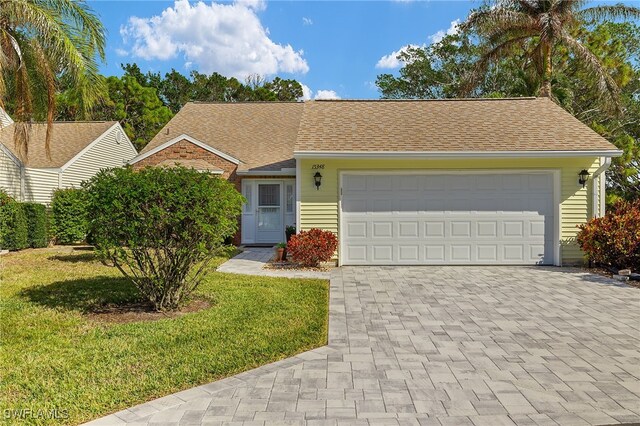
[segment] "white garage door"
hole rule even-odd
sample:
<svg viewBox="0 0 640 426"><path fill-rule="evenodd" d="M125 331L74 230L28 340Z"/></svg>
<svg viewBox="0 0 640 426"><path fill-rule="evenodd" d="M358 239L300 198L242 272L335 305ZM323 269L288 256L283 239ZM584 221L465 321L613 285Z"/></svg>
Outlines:
<svg viewBox="0 0 640 426"><path fill-rule="evenodd" d="M453 264L553 264L554 207L553 202L553 177L552 173L492 174L343 174L342 179L340 251L342 265Z"/></svg>

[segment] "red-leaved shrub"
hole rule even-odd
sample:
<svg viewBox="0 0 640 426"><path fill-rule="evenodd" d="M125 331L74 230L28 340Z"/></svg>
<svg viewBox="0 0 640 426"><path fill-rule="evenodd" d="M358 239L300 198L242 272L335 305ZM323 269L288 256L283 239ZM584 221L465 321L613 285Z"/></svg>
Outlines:
<svg viewBox="0 0 640 426"><path fill-rule="evenodd" d="M303 231L298 234L292 236L287 245L287 253L294 261L306 266L313 267L317 267L319 263L329 261L337 249L338 243L336 236L332 232L314 228L307 231Z"/></svg>
<svg viewBox="0 0 640 426"><path fill-rule="evenodd" d="M581 248L591 260L601 265L619 268L630 268L637 272L640 271L640 199L631 202L620 200L602 217L593 219L584 224L579 226L580 230L577 236L577 241Z"/></svg>

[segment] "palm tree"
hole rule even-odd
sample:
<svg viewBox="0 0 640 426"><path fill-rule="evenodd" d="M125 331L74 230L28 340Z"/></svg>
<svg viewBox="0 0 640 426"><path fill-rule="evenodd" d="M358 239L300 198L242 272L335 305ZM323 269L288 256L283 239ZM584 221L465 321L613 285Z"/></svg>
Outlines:
<svg viewBox="0 0 640 426"><path fill-rule="evenodd" d="M55 110L55 98L57 85L62 80L69 83L78 90L82 109L87 113L98 99L103 79L98 74L98 57L104 61L105 31L101 22L83 0L0 0L0 107L10 102L16 121L14 143L25 158L28 152L29 123L35 119L47 117L46 145L48 153Z"/></svg>
<svg viewBox="0 0 640 426"><path fill-rule="evenodd" d="M619 88L597 57L574 36L576 30L585 25L607 19L629 19L640 18L640 9L622 4L597 6L586 8L581 8L588 2L584 0L498 0L495 4L483 7L473 12L461 26L462 30L474 30L484 39L482 53L466 86L468 92L472 90L477 82L485 73L489 65L511 56L518 50L523 52L528 63L533 66L541 82L538 95L552 97L552 84L554 51L560 48L564 49L580 61L587 71L596 78L598 91L609 101L609 105L619 106Z"/></svg>

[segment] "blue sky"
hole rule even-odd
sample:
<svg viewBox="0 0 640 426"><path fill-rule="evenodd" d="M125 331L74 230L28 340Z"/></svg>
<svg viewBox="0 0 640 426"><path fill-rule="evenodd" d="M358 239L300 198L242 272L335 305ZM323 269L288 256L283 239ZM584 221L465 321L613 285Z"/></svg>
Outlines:
<svg viewBox="0 0 640 426"><path fill-rule="evenodd" d="M192 68L207 73L214 71L243 80L246 75L256 73L268 77L294 78L304 84L307 97L375 98L379 96L374 84L377 74L398 70L394 52L409 44L428 44L448 31L455 31L455 23L465 19L470 9L480 6L480 1L283 1L245 0L233 2L199 2L178 1L91 1L91 5L100 16L108 31L107 63L101 68L105 75L121 75L120 63L137 62L143 71L167 72L173 67L186 75Z"/></svg>

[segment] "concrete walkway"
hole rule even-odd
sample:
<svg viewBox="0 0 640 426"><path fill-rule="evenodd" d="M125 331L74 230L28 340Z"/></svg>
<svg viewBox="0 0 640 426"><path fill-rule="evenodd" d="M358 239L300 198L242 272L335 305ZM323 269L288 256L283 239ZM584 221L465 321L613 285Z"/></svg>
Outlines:
<svg viewBox="0 0 640 426"><path fill-rule="evenodd" d="M473 267L345 267L332 271L328 346L207 385L200 386L116 413L92 424L111 425L122 424L209 425L236 424L259 425L303 424L314 425L414 425L595 425L640 422L640 291L598 276L561 268Z"/></svg>
<svg viewBox="0 0 640 426"><path fill-rule="evenodd" d="M228 273L276 277L295 278L307 278L330 279L330 272L326 271L277 269L271 269L263 268L266 264L275 254L273 248L255 247L245 247L243 252L230 259L219 267L216 271Z"/></svg>

